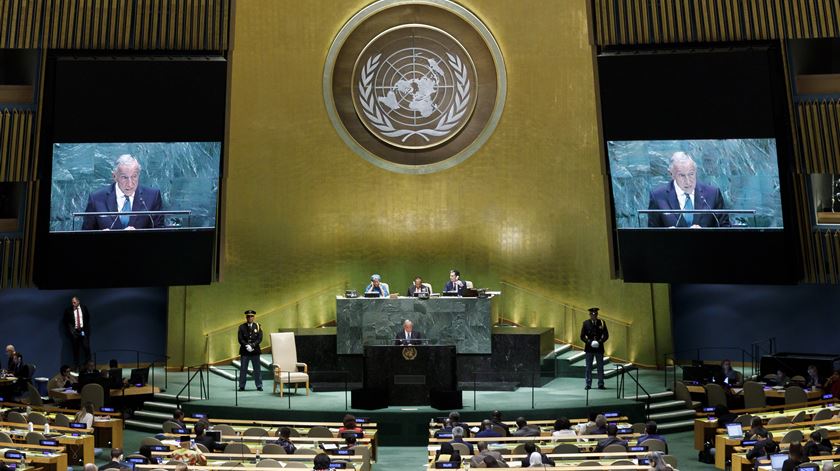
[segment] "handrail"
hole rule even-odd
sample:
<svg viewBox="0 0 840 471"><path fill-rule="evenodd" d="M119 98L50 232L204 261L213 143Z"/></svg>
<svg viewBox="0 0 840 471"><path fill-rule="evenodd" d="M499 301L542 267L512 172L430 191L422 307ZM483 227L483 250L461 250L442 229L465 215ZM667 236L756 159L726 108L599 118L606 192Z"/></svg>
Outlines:
<svg viewBox="0 0 840 471"><path fill-rule="evenodd" d="M134 349L101 349L93 352L93 360L95 365L97 365L97 353L106 352L132 352L136 354L136 368L140 368L140 354L152 356L150 367L151 383L154 387L154 375L153 371L156 365L157 360L162 359L164 360L164 391L168 386L168 362L170 356L160 353L142 351Z"/></svg>
<svg viewBox="0 0 840 471"><path fill-rule="evenodd" d="M615 370L620 370L620 377L617 377L617 399L622 399L624 394L625 386L624 378L626 373L635 383L636 387L635 401L639 399L639 388L645 395L645 420L648 420L650 413L650 406L652 401L652 397L648 391L641 385L638 379L638 369L635 369L636 373L636 377L633 376L633 370L628 370L625 365L616 364Z"/></svg>
<svg viewBox="0 0 840 471"><path fill-rule="evenodd" d="M187 393L187 402L192 401L191 388L191 384L197 375L199 378L200 398L201 400L210 399L210 383L209 385L210 378L209 367L207 363L191 366L187 366L187 382L176 395L176 404L180 409L181 403L181 395L186 389ZM207 376L207 380L205 381L204 376L206 372Z"/></svg>
<svg viewBox="0 0 840 471"><path fill-rule="evenodd" d="M507 285L520 290L525 291L532 295L548 301L573 310L586 313L589 309L574 306L552 298L548 297L529 288L523 287L508 281L501 280L500 285ZM598 315L600 319L611 321L626 327L632 326L632 322L629 322L600 314Z"/></svg>

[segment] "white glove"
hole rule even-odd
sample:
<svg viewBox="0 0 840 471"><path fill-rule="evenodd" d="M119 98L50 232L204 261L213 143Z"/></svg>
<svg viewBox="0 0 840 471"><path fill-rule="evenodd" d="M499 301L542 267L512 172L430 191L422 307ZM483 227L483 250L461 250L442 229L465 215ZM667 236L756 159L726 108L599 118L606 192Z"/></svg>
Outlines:
<svg viewBox="0 0 840 471"><path fill-rule="evenodd" d="M248 352L252 352L253 351L253 347L252 346L248 344L247 346L246 344L246 349Z"/></svg>
<svg viewBox="0 0 840 471"><path fill-rule="evenodd" d="M591 343L591 347L596 349L599 348L600 345L598 341L592 341Z"/></svg>

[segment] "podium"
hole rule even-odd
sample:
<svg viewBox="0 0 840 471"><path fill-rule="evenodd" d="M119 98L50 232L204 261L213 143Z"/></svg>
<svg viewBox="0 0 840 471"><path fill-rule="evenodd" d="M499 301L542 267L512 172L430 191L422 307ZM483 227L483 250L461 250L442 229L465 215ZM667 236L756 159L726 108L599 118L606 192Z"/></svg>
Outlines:
<svg viewBox="0 0 840 471"><path fill-rule="evenodd" d="M378 391L383 392L387 399L387 405L430 405L431 397L437 393L455 391L457 387L456 366L456 346L425 345L405 346L364 346L364 389L369 392Z"/></svg>

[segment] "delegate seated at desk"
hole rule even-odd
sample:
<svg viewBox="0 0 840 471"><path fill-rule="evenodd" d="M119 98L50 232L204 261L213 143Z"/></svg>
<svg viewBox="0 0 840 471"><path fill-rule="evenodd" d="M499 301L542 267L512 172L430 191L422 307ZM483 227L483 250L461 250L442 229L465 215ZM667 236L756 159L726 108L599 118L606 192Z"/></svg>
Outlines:
<svg viewBox="0 0 840 471"><path fill-rule="evenodd" d="M457 292L459 296L463 296L464 290L466 288L466 284L460 280L460 271L452 269L449 276L450 280L445 284L444 292L450 293L458 291Z"/></svg>
<svg viewBox="0 0 840 471"><path fill-rule="evenodd" d="M415 297L421 294L425 293L431 295L431 291L428 285L423 284L423 280L420 276L416 276L413 283L410 286L407 291L407 297Z"/></svg>
<svg viewBox="0 0 840 471"><path fill-rule="evenodd" d="M419 332L413 330L413 323L409 320L405 320L403 324L403 329L397 332L395 338L394 345L418 345L422 343L423 335Z"/></svg>
<svg viewBox="0 0 840 471"><path fill-rule="evenodd" d="M377 274L373 274L370 279L371 279L371 283L365 288L365 293L379 293L379 297L389 297L390 295L389 288L388 284L381 281L381 277Z"/></svg>

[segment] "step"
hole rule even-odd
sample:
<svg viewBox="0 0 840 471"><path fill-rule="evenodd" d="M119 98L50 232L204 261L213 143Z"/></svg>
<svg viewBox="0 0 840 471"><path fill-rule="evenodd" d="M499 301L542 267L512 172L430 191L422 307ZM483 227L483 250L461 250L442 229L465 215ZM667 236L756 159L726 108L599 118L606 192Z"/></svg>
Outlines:
<svg viewBox="0 0 840 471"><path fill-rule="evenodd" d="M175 403L178 401L176 394L164 393L157 393L152 397L159 401ZM186 392L180 396L180 402L199 401L203 399L199 397L191 397L187 396Z"/></svg>
<svg viewBox="0 0 840 471"><path fill-rule="evenodd" d="M666 400L673 397L673 391L662 391L660 392L651 393L650 396L652 401ZM639 396L624 396L624 399L643 401L646 400L647 396L640 392ZM635 392L635 387L631 387L625 386L626 391L631 389Z"/></svg>
<svg viewBox="0 0 840 471"><path fill-rule="evenodd" d="M665 422L657 424L657 429L659 433L667 433L680 432L685 431L692 430L694 425L694 420L683 420L681 421Z"/></svg>
<svg viewBox="0 0 840 471"><path fill-rule="evenodd" d="M160 410L170 413L176 409L177 409L177 405L173 403L168 402L148 401L143 402L143 410L151 409L155 409Z"/></svg>
<svg viewBox="0 0 840 471"><path fill-rule="evenodd" d="M128 419L124 421L125 428L130 429L136 430L147 431L158 433L162 431L161 424L152 423L138 420Z"/></svg>
<svg viewBox="0 0 840 471"><path fill-rule="evenodd" d="M550 360L555 359L559 357L573 348L570 344L555 344L555 347L553 351L547 354L542 358L545 360Z"/></svg>
<svg viewBox="0 0 840 471"><path fill-rule="evenodd" d="M167 413L159 412L144 410L136 410L134 416L137 417L141 417L150 421L159 421L159 425L163 423L164 421L172 419L172 413Z"/></svg>
<svg viewBox="0 0 840 471"><path fill-rule="evenodd" d="M689 417L693 421L696 414L694 410L690 409L682 409L678 410L665 412L653 413L649 415L649 420L653 420L658 423L661 421L683 419L687 420Z"/></svg>
<svg viewBox="0 0 840 471"><path fill-rule="evenodd" d="M261 375L263 380L269 379L273 379L273 371L269 368L261 368ZM230 366L234 366L238 371L241 366L240 360L233 360ZM249 375L253 375L253 367L249 363L248 371Z"/></svg>
<svg viewBox="0 0 840 471"><path fill-rule="evenodd" d="M215 366L210 366L209 369L212 373L220 377L228 380L235 381L237 376L229 370L220 368Z"/></svg>
<svg viewBox="0 0 840 471"><path fill-rule="evenodd" d="M651 403L649 407L650 411L663 411L677 408L681 409L685 409L685 402L678 400L671 400L669 401L655 402Z"/></svg>

